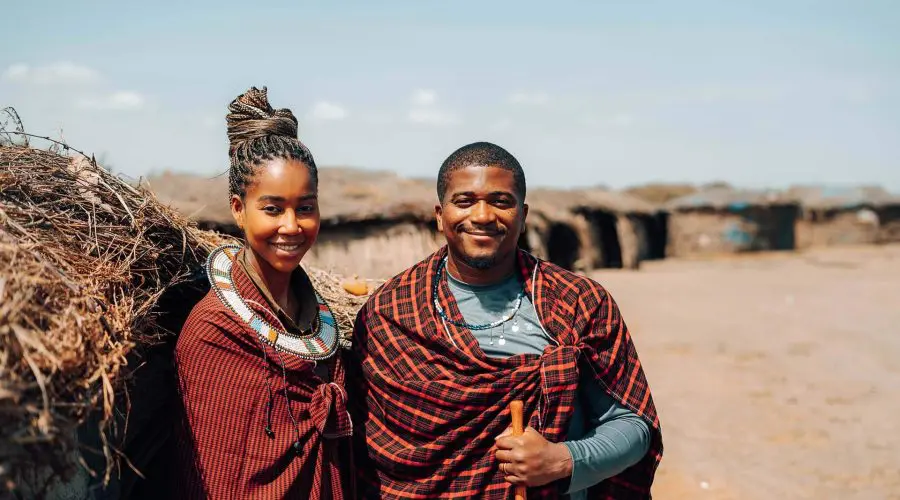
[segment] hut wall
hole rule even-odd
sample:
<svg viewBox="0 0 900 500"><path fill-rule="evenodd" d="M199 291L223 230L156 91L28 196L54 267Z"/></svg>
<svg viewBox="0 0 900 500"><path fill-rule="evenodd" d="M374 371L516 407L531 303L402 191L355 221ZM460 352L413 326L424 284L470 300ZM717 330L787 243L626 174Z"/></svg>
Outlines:
<svg viewBox="0 0 900 500"><path fill-rule="evenodd" d="M525 249L533 255L541 259L547 259L547 251L545 239L541 236L540 231L531 224L527 224L525 233L520 237L519 246Z"/></svg>
<svg viewBox="0 0 900 500"><path fill-rule="evenodd" d="M445 241L443 235L437 232L433 224L419 223L354 223L321 228L317 241L305 258L304 262L345 275L355 274L367 279L387 279L404 270L430 254L442 246Z"/></svg>
<svg viewBox="0 0 900 500"><path fill-rule="evenodd" d="M861 209L806 210L796 224L797 248L802 249L814 247L853 244L870 244L878 241L879 233L878 215L870 209Z"/></svg>
<svg viewBox="0 0 900 500"><path fill-rule="evenodd" d="M880 207L876 210L879 220L879 227L877 241L879 243L900 243L900 204L893 204Z"/></svg>
<svg viewBox="0 0 900 500"><path fill-rule="evenodd" d="M797 206L778 206L776 207L750 207L734 210L699 209L687 211L676 211L670 215L668 226L669 239L666 250L668 256L682 256L767 250L789 250L795 248L795 223L798 211Z"/></svg>
<svg viewBox="0 0 900 500"><path fill-rule="evenodd" d="M634 216L626 215L616 217L616 231L620 247L621 263L621 267L627 269L638 269L642 256L648 253L646 232L642 223Z"/></svg>

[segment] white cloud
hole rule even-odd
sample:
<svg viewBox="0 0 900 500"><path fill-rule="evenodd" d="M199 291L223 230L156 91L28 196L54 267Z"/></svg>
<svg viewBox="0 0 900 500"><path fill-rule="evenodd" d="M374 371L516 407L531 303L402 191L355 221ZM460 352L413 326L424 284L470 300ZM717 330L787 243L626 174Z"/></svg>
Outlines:
<svg viewBox="0 0 900 500"><path fill-rule="evenodd" d="M35 84L82 84L91 83L101 80L98 72L88 67L69 62L58 62L42 66L31 66L21 63L11 65L3 72L3 78L10 81Z"/></svg>
<svg viewBox="0 0 900 500"><path fill-rule="evenodd" d="M137 92L129 91L119 91L97 98L84 98L77 101L76 106L83 109L100 110L137 110L143 108L146 104L146 98Z"/></svg>
<svg viewBox="0 0 900 500"><path fill-rule="evenodd" d="M437 95L435 91L424 89L417 89L412 93L411 100L413 106L408 112L407 117L410 122L418 124L431 125L448 125L458 123L459 119L456 115L437 106Z"/></svg>
<svg viewBox="0 0 900 500"><path fill-rule="evenodd" d="M434 90L424 89L418 89L413 92L411 99L412 103L416 106L431 106L435 104L437 100L437 95Z"/></svg>
<svg viewBox="0 0 900 500"><path fill-rule="evenodd" d="M531 92L517 91L510 95L508 99L510 103L521 105L532 105L539 106L549 104L550 98L547 94L539 92Z"/></svg>
<svg viewBox="0 0 900 500"><path fill-rule="evenodd" d="M338 104L331 103L326 101L318 101L313 107L309 114L312 118L320 120L343 120L349 115L345 108Z"/></svg>
<svg viewBox="0 0 900 500"><path fill-rule="evenodd" d="M408 119L414 123L429 125L448 125L458 123L458 118L453 114L436 108L428 107L412 108L408 114Z"/></svg>

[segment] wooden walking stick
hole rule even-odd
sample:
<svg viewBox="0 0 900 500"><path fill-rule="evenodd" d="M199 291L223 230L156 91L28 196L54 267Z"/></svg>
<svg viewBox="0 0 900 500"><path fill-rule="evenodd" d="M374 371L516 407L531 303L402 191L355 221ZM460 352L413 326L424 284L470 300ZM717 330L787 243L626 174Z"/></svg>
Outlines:
<svg viewBox="0 0 900 500"><path fill-rule="evenodd" d="M523 418L523 402L519 400L515 400L510 403L510 408L512 424L512 436L519 436L524 433ZM525 485L515 485L515 500L526 500L526 489Z"/></svg>

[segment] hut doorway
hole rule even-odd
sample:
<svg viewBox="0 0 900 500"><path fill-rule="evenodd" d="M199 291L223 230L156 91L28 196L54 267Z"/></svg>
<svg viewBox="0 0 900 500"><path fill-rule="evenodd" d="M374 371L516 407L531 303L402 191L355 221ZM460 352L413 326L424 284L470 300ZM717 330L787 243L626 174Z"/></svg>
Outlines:
<svg viewBox="0 0 900 500"><path fill-rule="evenodd" d="M668 239L668 213L660 212L647 218L646 222L648 242L648 251L647 260L657 260L665 258L665 253L666 243Z"/></svg>
<svg viewBox="0 0 900 500"><path fill-rule="evenodd" d="M568 270L573 270L580 252L580 242L577 233L571 226L560 223L555 223L550 226L548 233L547 244L548 259L552 262Z"/></svg>
<svg viewBox="0 0 900 500"><path fill-rule="evenodd" d="M592 211L588 217L596 232L599 249L599 258L597 262L599 268L623 268L623 263L621 245L618 233L616 215L603 211Z"/></svg>

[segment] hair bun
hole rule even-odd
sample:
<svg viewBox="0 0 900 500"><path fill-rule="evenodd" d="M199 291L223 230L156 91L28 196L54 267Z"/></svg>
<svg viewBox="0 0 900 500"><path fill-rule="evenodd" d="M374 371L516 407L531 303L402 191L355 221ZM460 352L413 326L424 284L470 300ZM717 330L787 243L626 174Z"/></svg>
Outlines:
<svg viewBox="0 0 900 500"><path fill-rule="evenodd" d="M282 136L298 140L298 121L289 108L274 110L267 99L267 87L260 89L252 87L232 101L229 106L229 112L226 117L228 138L230 143L229 152L234 151L239 144L270 136Z"/></svg>

